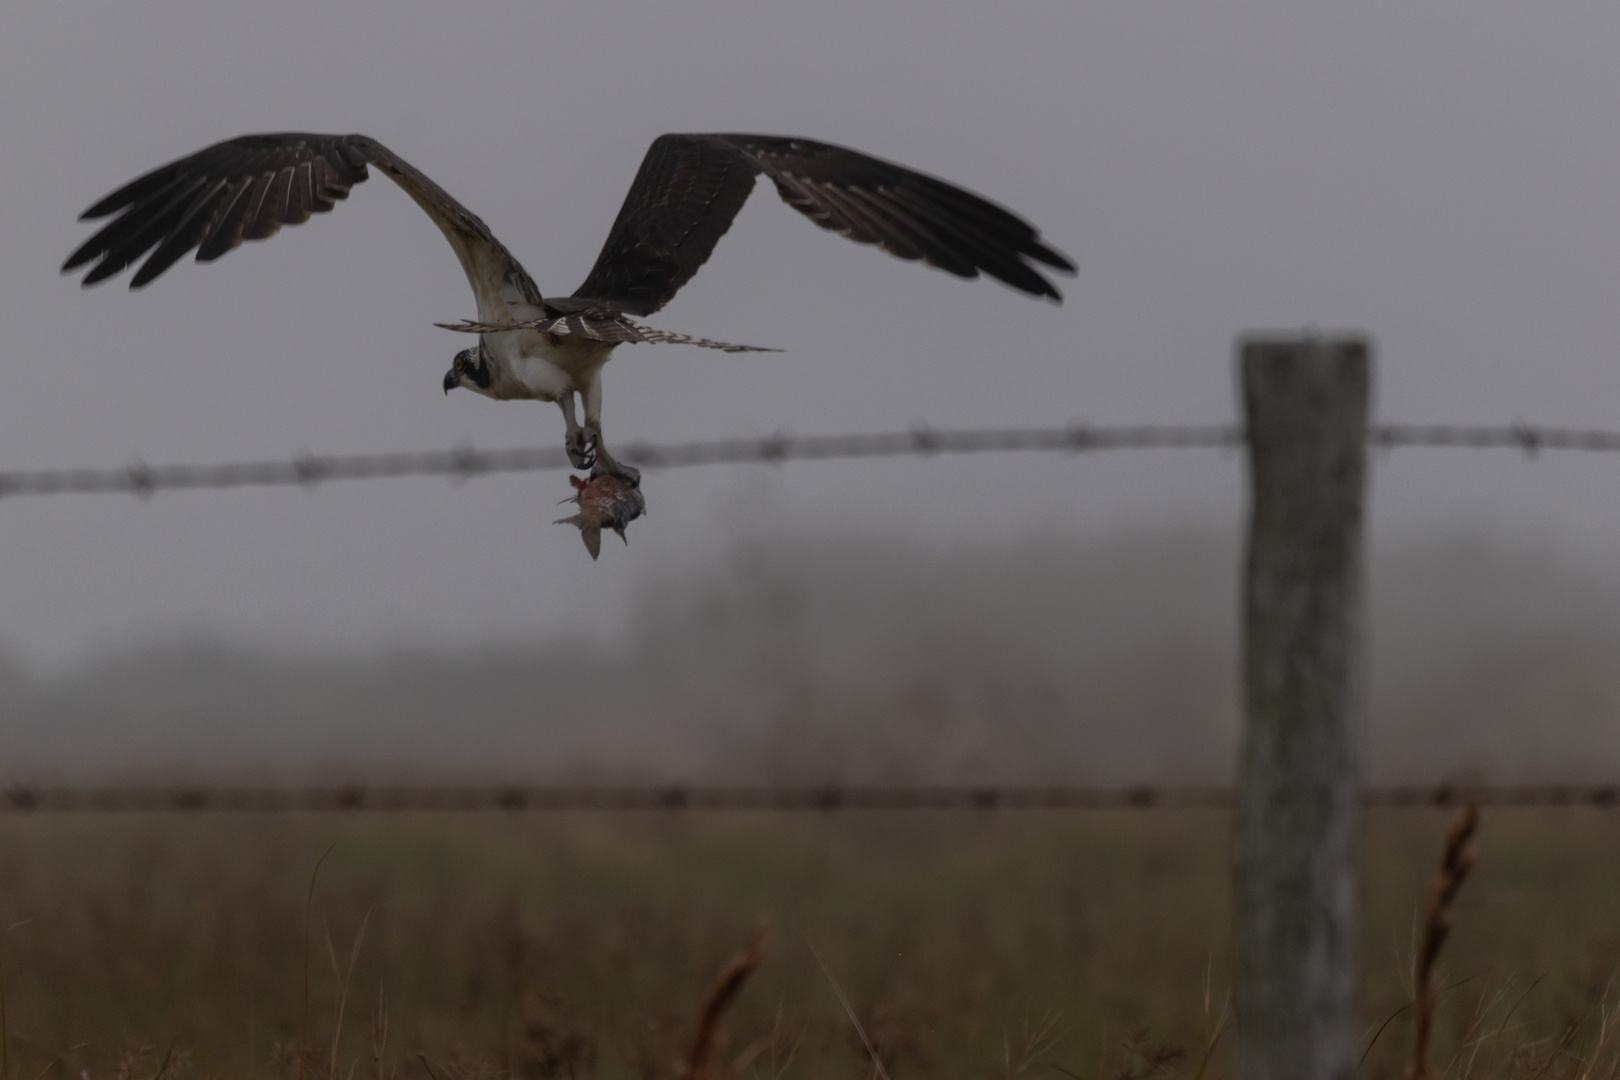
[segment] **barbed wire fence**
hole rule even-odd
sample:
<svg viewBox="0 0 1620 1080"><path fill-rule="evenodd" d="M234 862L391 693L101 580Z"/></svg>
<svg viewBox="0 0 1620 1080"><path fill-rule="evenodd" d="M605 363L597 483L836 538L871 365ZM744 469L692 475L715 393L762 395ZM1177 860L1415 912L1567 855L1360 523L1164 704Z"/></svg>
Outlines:
<svg viewBox="0 0 1620 1080"><path fill-rule="evenodd" d="M1445 807L1463 803L1510 807L1614 807L1620 799L1617 785L1367 787L1356 747L1362 712L1362 568L1369 452L1409 447L1620 452L1620 431L1513 425L1380 424L1371 421L1372 347L1365 338L1245 338L1237 350L1243 424L1110 427L1085 426L938 430L627 445L620 456L647 471L724 464L1021 452L1089 453L1131 449L1225 449L1245 451L1251 492L1241 604L1243 733L1235 782L1231 788L939 787L525 787L83 788L17 786L0 793L0 812L81 811L601 811L1084 810L1211 809L1233 814L1233 989L1239 1074L1277 1076L1354 1073L1359 815L1369 808ZM461 480L495 474L567 469L570 463L559 449L525 448L485 451L464 447L440 452L296 457L291 460L0 472L0 496L106 494L276 486L312 487L332 481L435 475Z"/></svg>
<svg viewBox="0 0 1620 1080"><path fill-rule="evenodd" d="M1247 442L1244 430L1237 425L1107 426L1072 425L1057 427L945 429L919 427L903 432L804 436L781 434L761 438L627 444L618 455L629 463L651 471L710 465L1028 452L1077 454L1140 449L1239 449ZM499 474L565 470L572 467L561 448L533 447L481 450L468 446L442 451L346 455L301 455L288 459L201 464L151 465L139 462L112 468L74 468L0 471L0 498L29 495L132 494L145 497L166 490L207 490L275 486L313 487L327 482L434 476L463 480ZM1620 431L1516 425L1376 424L1366 432L1369 445L1381 449L1413 447L1517 450L1532 456L1544 451L1620 452Z"/></svg>
<svg viewBox="0 0 1620 1080"><path fill-rule="evenodd" d="M451 787L403 786L209 787L183 785L168 787L12 787L0 793L0 813L73 812L233 812L237 813L470 812L616 811L621 812L749 811L762 812L919 811L1232 810L1235 794L1230 787L1137 785L1121 787L1038 786L863 786L753 787L686 785L559 787L513 785ZM1374 786L1361 791L1361 806L1371 809L1450 809L1471 803L1498 808L1583 807L1609 809L1620 805L1620 786L1610 784L1485 786L1484 785Z"/></svg>
<svg viewBox="0 0 1620 1080"><path fill-rule="evenodd" d="M322 787L83 787L17 786L0 792L0 812L246 812L683 810L821 811L854 810L1231 810L1235 798L1231 788L1143 785L1108 788L1076 786L826 786L778 788L666 785L589 788L529 786L444 787L343 785ZM1243 427L1236 424L1071 426L941 429L922 426L905 431L835 435L789 435L666 443L636 442L621 448L620 457L649 471L713 465L1038 452L1078 455L1120 450L1187 449L1242 450L1249 438ZM0 497L125 493L145 498L162 491L202 491L281 486L311 488L328 482L440 476L460 481L490 475L565 470L572 467L560 447L526 447L485 450L465 446L442 451L323 455L204 464L130 464L122 467L0 470ZM1527 424L1485 425L1378 423L1366 428L1366 444L1374 449L1425 448L1508 449L1533 457L1545 451L1620 452L1620 430L1562 428ZM1370 808L1448 807L1469 801L1497 807L1620 806L1620 786L1565 784L1470 786L1442 785L1369 787L1361 792L1361 804Z"/></svg>

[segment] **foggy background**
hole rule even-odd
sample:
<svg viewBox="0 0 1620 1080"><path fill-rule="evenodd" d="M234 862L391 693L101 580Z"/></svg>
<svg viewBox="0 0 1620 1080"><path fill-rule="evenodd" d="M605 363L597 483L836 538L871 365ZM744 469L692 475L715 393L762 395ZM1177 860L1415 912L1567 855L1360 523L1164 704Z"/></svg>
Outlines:
<svg viewBox="0 0 1620 1080"><path fill-rule="evenodd" d="M430 325L474 314L466 282L439 233L398 188L376 177L333 212L203 268L184 262L139 295L117 282L85 292L55 269L87 233L76 214L137 173L227 136L261 130L361 131L383 139L483 217L547 292L570 293L589 268L648 142L662 131L755 130L842 142L970 186L1027 217L1082 267L1061 308L889 259L815 229L764 189L657 325L788 350L759 356L630 345L606 371L605 436L621 442L939 426L1232 420L1231 344L1244 331L1364 330L1378 342L1378 411L1383 420L1620 426L1620 67L1620 9L1594 3L1310 4L1229 0L1214 5L834 3L282 4L259 10L199 3L7 5L0 37L0 468L96 465L559 442L556 409L439 392L457 338ZM509 772L527 775L1192 778L1224 775L1230 756L1241 459L1225 453L1158 452L728 467L647 475L649 517L593 564L557 517L562 475L335 484L315 490L0 501L0 751L12 776L56 771ZM1616 759L1620 462L1603 457L1404 450L1381 459L1373 475L1374 722L1368 750L1383 777L1611 775Z"/></svg>
<svg viewBox="0 0 1620 1080"><path fill-rule="evenodd" d="M1097 541L1050 529L1021 539L926 547L875 534L809 542L792 534L761 534L637 588L623 639L588 647L561 640L382 649L368 655L225 645L200 636L137 642L52 676L14 664L0 670L0 755L11 778L282 781L497 780L520 782L1219 782L1229 779L1237 735L1237 538L1206 530L1159 529ZM1601 781L1620 769L1620 588L1613 573L1535 545L1510 546L1458 533L1397 546L1374 558L1367 765L1374 781Z"/></svg>

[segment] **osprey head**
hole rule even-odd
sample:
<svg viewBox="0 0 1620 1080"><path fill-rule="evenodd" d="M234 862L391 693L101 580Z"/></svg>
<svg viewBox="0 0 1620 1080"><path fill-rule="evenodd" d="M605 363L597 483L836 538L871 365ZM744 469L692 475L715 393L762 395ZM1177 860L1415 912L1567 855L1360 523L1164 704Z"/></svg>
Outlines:
<svg viewBox="0 0 1620 1080"><path fill-rule="evenodd" d="M455 355L452 365L443 380L443 388L446 395L454 388L463 386L478 392L487 392L492 382L492 373L489 359L484 353L483 345L481 340L477 347L467 349Z"/></svg>

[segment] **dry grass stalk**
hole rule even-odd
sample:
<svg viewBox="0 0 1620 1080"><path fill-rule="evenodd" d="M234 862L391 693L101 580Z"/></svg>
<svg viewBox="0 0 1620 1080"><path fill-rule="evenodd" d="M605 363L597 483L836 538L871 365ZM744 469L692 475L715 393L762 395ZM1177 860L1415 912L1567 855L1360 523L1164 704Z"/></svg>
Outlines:
<svg viewBox="0 0 1620 1080"><path fill-rule="evenodd" d="M751 1074L757 1079L761 1073L752 1066L763 1056L769 1054L769 1080L780 1080L792 1063L803 1040L804 1033L802 1029L793 1039L791 1043L786 1043L783 1027L783 1003L779 1000L771 1030L762 1034L735 1056L731 1063L732 1074L740 1075L746 1071L752 1070Z"/></svg>
<svg viewBox="0 0 1620 1080"><path fill-rule="evenodd" d="M389 1023L382 979L379 977L377 1005L373 1017L371 1037L373 1057L373 1073L372 1080L386 1080L384 1068L384 1058L386 1051L389 1029Z"/></svg>
<svg viewBox="0 0 1620 1080"><path fill-rule="evenodd" d="M1010 1032L1004 1032L1003 1045L1003 1061L1000 1073L1002 1080L1016 1080L1020 1077L1034 1074L1042 1069L1045 1063L1040 1060L1064 1038L1066 1033L1058 1030L1058 1017L1052 1013L1036 1025L1025 1019L1018 1041L1018 1050L1014 1051L1014 1041Z"/></svg>
<svg viewBox="0 0 1620 1080"><path fill-rule="evenodd" d="M296 1080L304 1080L308 1053L307 1041L309 1024L310 978L309 939L310 917L319 871L335 846L335 841L322 854L312 869L304 905L302 935L302 1005L297 1047Z"/></svg>
<svg viewBox="0 0 1620 1080"><path fill-rule="evenodd" d="M1435 978L1439 956L1453 927L1455 902L1460 888L1477 862L1471 843L1478 829L1479 813L1477 803L1469 802L1458 815L1448 832L1440 866L1430 883L1424 902L1422 930L1415 962L1414 981L1414 1034L1411 1055L1407 1073L1409 1080L1428 1080L1430 1074L1427 1061L1429 1045L1432 1035L1437 994Z"/></svg>
<svg viewBox="0 0 1620 1080"><path fill-rule="evenodd" d="M844 1010L873 1063L874 1071L881 1080L891 1080L882 1060L866 1030L830 969L813 946L809 946L810 951L828 979L837 998Z"/></svg>
<svg viewBox="0 0 1620 1080"><path fill-rule="evenodd" d="M329 959L335 976L339 981L340 990L333 1036L329 1068L329 1080L337 1080L337 1063L348 994L353 972L360 953L372 910L368 909L359 926L352 944L347 969L340 968L329 929L326 938Z"/></svg>
<svg viewBox="0 0 1620 1080"><path fill-rule="evenodd" d="M175 1056L175 1044L172 1038L157 1069L151 1080L161 1080L169 1070Z"/></svg>
<svg viewBox="0 0 1620 1080"><path fill-rule="evenodd" d="M754 923L745 948L728 961L719 973L700 1014L686 1062L685 1077L689 1080L708 1080L721 1019L748 977L764 959L766 920L760 919Z"/></svg>

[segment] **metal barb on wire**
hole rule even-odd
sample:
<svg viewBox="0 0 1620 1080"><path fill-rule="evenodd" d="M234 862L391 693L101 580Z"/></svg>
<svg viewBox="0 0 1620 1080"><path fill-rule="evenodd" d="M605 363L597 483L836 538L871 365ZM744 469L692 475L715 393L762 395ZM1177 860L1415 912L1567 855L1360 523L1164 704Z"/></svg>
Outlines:
<svg viewBox="0 0 1620 1080"><path fill-rule="evenodd" d="M754 439L723 439L664 444L632 443L620 454L632 464L650 470L752 462L765 463L977 453L1036 452L1084 453L1110 450L1239 448L1245 443L1245 432L1233 425L1070 426L993 429L936 429L922 424L906 432L809 436L775 435ZM101 494L124 493L146 498L162 490L208 490L262 486L299 486L310 489L329 481L439 475L462 481L482 475L569 469L570 463L561 448L515 448L482 452L464 444L448 451L320 456L304 453L287 460L258 460L206 465L150 465L140 462L114 469L53 469L0 471L0 498L22 495ZM1620 431L1503 426L1377 424L1369 430L1369 441L1377 447L1512 448L1533 456L1548 450L1620 451Z"/></svg>

